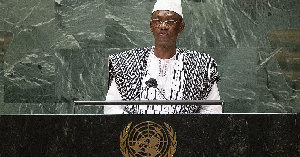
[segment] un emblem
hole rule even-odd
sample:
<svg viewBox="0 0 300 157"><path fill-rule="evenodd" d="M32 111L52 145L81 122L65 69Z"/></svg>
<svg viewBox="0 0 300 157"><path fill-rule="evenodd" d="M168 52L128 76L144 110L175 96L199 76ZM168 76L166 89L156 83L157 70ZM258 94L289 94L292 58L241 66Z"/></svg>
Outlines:
<svg viewBox="0 0 300 157"><path fill-rule="evenodd" d="M148 121L137 124L131 128L132 123L129 123L123 130L120 135L120 149L124 157L159 157L171 157L175 153L177 144L177 138L176 134L171 127L166 123L162 126L154 122Z"/></svg>

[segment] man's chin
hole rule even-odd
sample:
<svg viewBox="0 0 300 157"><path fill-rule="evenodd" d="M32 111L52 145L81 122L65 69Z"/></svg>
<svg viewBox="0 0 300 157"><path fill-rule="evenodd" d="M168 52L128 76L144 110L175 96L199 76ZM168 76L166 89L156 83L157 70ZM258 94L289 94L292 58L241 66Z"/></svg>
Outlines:
<svg viewBox="0 0 300 157"><path fill-rule="evenodd" d="M156 45L163 47L172 47L173 45L174 44L160 42Z"/></svg>
<svg viewBox="0 0 300 157"><path fill-rule="evenodd" d="M155 43L157 43L157 45L165 47L169 47L175 45L173 44L168 40L159 40Z"/></svg>

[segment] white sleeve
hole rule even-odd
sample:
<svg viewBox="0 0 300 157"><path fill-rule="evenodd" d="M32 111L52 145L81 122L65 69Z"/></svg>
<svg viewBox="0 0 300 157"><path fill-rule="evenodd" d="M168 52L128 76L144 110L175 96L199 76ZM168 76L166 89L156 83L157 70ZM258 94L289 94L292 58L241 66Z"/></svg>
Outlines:
<svg viewBox="0 0 300 157"><path fill-rule="evenodd" d="M106 101L111 101L122 100L121 96L117 88L117 86L115 80L116 79L113 79L109 88L108 91L106 98ZM122 106L120 105L104 105L104 114L123 114L124 110Z"/></svg>
<svg viewBox="0 0 300 157"><path fill-rule="evenodd" d="M222 113L222 106L220 105L204 105L202 106L203 108L200 113L208 114L221 113ZM217 85L215 82L214 85L213 85L211 90L206 100L220 100L220 97Z"/></svg>
<svg viewBox="0 0 300 157"><path fill-rule="evenodd" d="M220 98L218 88L216 83L213 84L215 85L213 85L211 90L206 100L220 100Z"/></svg>

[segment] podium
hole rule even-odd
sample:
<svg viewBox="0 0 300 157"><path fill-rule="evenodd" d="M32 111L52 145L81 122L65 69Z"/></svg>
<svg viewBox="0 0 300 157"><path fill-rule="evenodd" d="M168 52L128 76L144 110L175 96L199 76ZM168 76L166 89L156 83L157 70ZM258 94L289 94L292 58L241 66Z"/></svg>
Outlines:
<svg viewBox="0 0 300 157"><path fill-rule="evenodd" d="M186 156L190 157L207 156L294 156L299 154L299 145L300 129L299 124L300 116L296 114L236 114L222 113L224 114L172 114L150 115L62 115L0 115L0 137L1 141L0 152L0 156L100 156L104 157L121 156L170 156L179 157ZM122 103L127 104L137 104L142 102L99 102L87 101L89 102L75 102L75 105L114 105ZM157 102L153 103L147 102L149 105L162 102ZM208 105L212 102L202 102ZM197 102L188 102L192 104Z"/></svg>
<svg viewBox="0 0 300 157"><path fill-rule="evenodd" d="M213 113L223 113L224 111L223 106L225 101L219 100L141 100L125 101L119 100L121 101L75 101L75 106L98 106L98 105L108 107L104 111L105 114L192 114ZM199 106L203 106L202 108ZM74 112L75 114L75 109Z"/></svg>
<svg viewBox="0 0 300 157"><path fill-rule="evenodd" d="M74 104L78 106L87 105L222 105L222 106L224 105L224 101L222 100L156 100L152 101L144 100L140 100L138 101L74 101Z"/></svg>
<svg viewBox="0 0 300 157"><path fill-rule="evenodd" d="M224 105L224 101L222 100L158 100L150 101L144 100L140 100L138 101L74 101L74 103L76 106L89 105L222 105L222 106Z"/></svg>
<svg viewBox="0 0 300 157"><path fill-rule="evenodd" d="M218 105L222 106L222 114L224 109L223 110L224 101L222 100L150 100L152 101L146 100L135 100L133 101L74 101L75 106L85 106L98 105L102 106L107 105L154 105L158 106L163 105L200 105L198 106L206 105L204 106L213 105ZM167 113L163 113L161 114L165 114ZM176 113L174 114L178 114L180 113ZM197 114L196 112L195 114Z"/></svg>

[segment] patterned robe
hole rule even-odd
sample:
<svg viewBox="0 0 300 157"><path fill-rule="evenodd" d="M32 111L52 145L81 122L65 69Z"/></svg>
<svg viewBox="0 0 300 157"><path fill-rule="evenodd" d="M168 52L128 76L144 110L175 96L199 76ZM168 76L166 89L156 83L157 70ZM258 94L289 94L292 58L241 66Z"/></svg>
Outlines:
<svg viewBox="0 0 300 157"><path fill-rule="evenodd" d="M152 79L149 75L149 71L148 66L150 58L154 51L154 47L148 47L144 48L138 48L112 55L109 58L109 74L110 82L114 79L117 85L118 90L123 100L153 100L153 98L148 98L146 93L152 89L150 88L156 88L165 100L205 100L210 92L213 86L219 79L216 62L207 54L194 51L185 50L178 48L176 54L173 58L175 62L171 78L172 78L171 82L172 86L167 97L165 97L165 91L154 86L154 87L149 86L149 80ZM192 105L174 105L172 107L173 113L196 113L200 112L201 108L200 106ZM127 105L124 110L129 113L140 113L137 106Z"/></svg>

